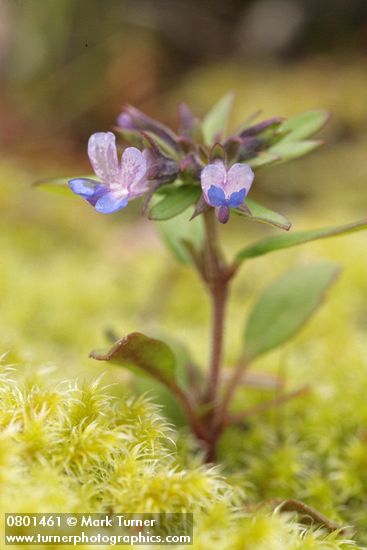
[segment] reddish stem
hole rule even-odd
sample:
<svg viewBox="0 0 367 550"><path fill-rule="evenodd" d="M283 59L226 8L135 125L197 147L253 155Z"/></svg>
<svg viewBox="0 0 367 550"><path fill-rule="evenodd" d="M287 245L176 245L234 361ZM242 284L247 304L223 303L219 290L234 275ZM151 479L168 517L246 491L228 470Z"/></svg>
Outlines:
<svg viewBox="0 0 367 550"><path fill-rule="evenodd" d="M227 268L219 247L214 209L210 209L204 215L206 234L206 240L204 250L204 270L203 277L211 297L212 307L211 354L209 368L209 376L208 387L205 396L205 402L210 403L215 406L220 378L220 371L223 353L224 329L225 318L228 289L228 277Z"/></svg>

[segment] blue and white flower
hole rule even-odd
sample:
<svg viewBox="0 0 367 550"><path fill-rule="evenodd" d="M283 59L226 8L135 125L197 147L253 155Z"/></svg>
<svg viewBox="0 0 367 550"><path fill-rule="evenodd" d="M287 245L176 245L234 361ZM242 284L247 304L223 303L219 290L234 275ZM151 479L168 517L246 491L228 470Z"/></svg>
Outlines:
<svg viewBox="0 0 367 550"><path fill-rule="evenodd" d="M116 139L114 134L110 132L101 132L93 134L89 139L88 146L88 155L95 174L100 181L84 178L73 179L68 182L72 191L86 200L100 213L110 214L126 207L129 201L144 194L148 189L148 173L150 158L148 150L141 151L134 147L126 148L122 154L121 161L119 161L116 146Z"/></svg>
<svg viewBox="0 0 367 550"><path fill-rule="evenodd" d="M244 163L237 163L227 170L226 166L220 159L206 166L201 173L201 184L205 200L207 204L217 209L218 214L218 218L221 223L226 223L229 218L229 208L237 208L241 206L245 199L251 187L254 177L254 172L248 164Z"/></svg>

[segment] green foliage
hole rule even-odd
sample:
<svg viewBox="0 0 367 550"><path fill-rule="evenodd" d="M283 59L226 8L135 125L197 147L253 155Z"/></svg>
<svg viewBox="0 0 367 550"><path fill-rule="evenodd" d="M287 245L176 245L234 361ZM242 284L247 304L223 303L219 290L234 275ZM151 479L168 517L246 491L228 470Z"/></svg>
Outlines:
<svg viewBox="0 0 367 550"><path fill-rule="evenodd" d="M367 220L362 220L359 222L352 223L339 226L323 228L313 230L298 232L294 232L287 235L283 235L266 238L247 247L239 252L236 256L235 262L239 263L246 259L257 257L275 251L295 246L316 240L336 236L341 236L358 231L365 230L367 227Z"/></svg>
<svg viewBox="0 0 367 550"><path fill-rule="evenodd" d="M184 243L187 242L191 244L191 246L198 250L202 245L204 238L203 220L201 216L195 218L189 221L187 214L184 213L168 221L159 222L156 226L163 240L176 259L181 263L186 264L191 263L192 259Z"/></svg>
<svg viewBox="0 0 367 550"><path fill-rule="evenodd" d="M306 111L288 119L281 124L280 129L286 133L285 137L282 138L282 143L289 142L293 142L306 139L318 131L327 123L330 118L330 114L326 111L320 110L313 110L309 111Z"/></svg>
<svg viewBox="0 0 367 550"><path fill-rule="evenodd" d="M202 123L202 128L205 144L210 145L214 142L218 134L223 135L227 127L229 117L234 97L232 93L229 93L216 103L212 109L207 114Z"/></svg>
<svg viewBox="0 0 367 550"><path fill-rule="evenodd" d="M245 203L248 209L235 209L235 213L239 215L245 216L254 221L257 221L268 224L287 231L291 228L291 223L282 215L264 206L259 204L251 199L246 199Z"/></svg>
<svg viewBox="0 0 367 550"><path fill-rule="evenodd" d="M175 217L183 212L198 200L201 194L201 188L197 185L183 185L171 188L164 197L151 208L149 212L149 219L157 221L163 221Z"/></svg>
<svg viewBox="0 0 367 550"><path fill-rule="evenodd" d="M321 146L323 142L319 140L307 140L303 141L292 141L286 142L282 141L273 146L268 151L279 157L279 162L286 162L306 155Z"/></svg>
<svg viewBox="0 0 367 550"><path fill-rule="evenodd" d="M145 394L153 397L162 408L162 414L170 420L178 427L187 426L187 418L180 403L174 393L152 377L140 376L134 376L133 389L139 395ZM174 354L175 358L175 377L176 381L181 388L189 389L194 377L199 378L202 373L192 364L192 359L187 349L179 342L175 340L168 340L168 343ZM191 365L191 370L188 372L188 365Z"/></svg>
<svg viewBox="0 0 367 550"><path fill-rule="evenodd" d="M252 158L254 159L249 159L248 164L253 168L259 168L266 165L271 164L281 159L279 155L269 151L259 153L256 157Z"/></svg>
<svg viewBox="0 0 367 550"><path fill-rule="evenodd" d="M175 370L176 366L175 357L169 346L163 342L159 340L151 338L140 333L132 333L115 343L111 349L106 352L92 352L91 357L97 360L110 362L114 364L135 370L136 368L144 374L165 382L171 381L175 379Z"/></svg>
<svg viewBox="0 0 367 550"><path fill-rule="evenodd" d="M282 344L295 334L318 306L323 298L326 291L335 278L339 268L334 265L325 263L301 266L287 273L273 283L262 294L251 312L247 322L245 334L245 353L249 358L253 358Z"/></svg>

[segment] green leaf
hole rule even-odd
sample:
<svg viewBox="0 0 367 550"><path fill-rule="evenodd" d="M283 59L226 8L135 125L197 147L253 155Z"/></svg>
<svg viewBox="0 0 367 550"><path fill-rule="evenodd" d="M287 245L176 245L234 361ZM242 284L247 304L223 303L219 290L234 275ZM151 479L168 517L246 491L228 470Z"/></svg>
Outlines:
<svg viewBox="0 0 367 550"><path fill-rule="evenodd" d="M189 264L193 261L184 243L185 241L191 243L196 250L201 250L204 238L204 230L202 216L199 216L189 222L189 216L185 213L184 213L172 219L157 223L156 226L162 239L168 248L180 263Z"/></svg>
<svg viewBox="0 0 367 550"><path fill-rule="evenodd" d="M330 118L330 113L324 110L311 110L299 114L283 122L280 129L286 131L287 135L282 139L282 143L287 142L304 140L318 131L327 123Z"/></svg>
<svg viewBox="0 0 367 550"><path fill-rule="evenodd" d="M173 392L161 384L150 378L141 376L134 379L134 390L139 394L147 394L152 397L162 408L163 414L173 422L177 426L181 427L187 424L187 419L181 404ZM190 382L189 378L188 365L192 365L192 360L186 348L180 343L174 340L168 340L169 345L175 357L176 365L175 373L177 382L182 388L186 389L190 388Z"/></svg>
<svg viewBox="0 0 367 550"><path fill-rule="evenodd" d="M152 377L166 385L175 380L175 372L176 364L175 357L171 349L168 345L161 341L136 332L128 335L114 344L107 352L101 352L93 351L90 355L93 359L110 362L127 368L135 372L135 369L147 375Z"/></svg>
<svg viewBox="0 0 367 550"><path fill-rule="evenodd" d="M246 356L252 359L282 344L294 335L304 324L322 301L326 291L336 277L339 269L335 264L324 263L299 267L287 273L277 280L263 292L251 313L248 320L245 335L245 350Z"/></svg>
<svg viewBox="0 0 367 550"><path fill-rule="evenodd" d="M238 253L234 262L238 264L246 259L257 257L278 250L288 248L309 242L324 238L340 236L345 235L350 233L367 229L367 218L360 221L339 226L329 227L306 231L298 232L266 238L261 240L256 243L245 248Z"/></svg>
<svg viewBox="0 0 367 550"><path fill-rule="evenodd" d="M280 160L279 154L278 156L277 154L267 151L266 152L260 153L255 157L246 161L252 168L257 168L268 165Z"/></svg>
<svg viewBox="0 0 367 550"><path fill-rule="evenodd" d="M171 187L172 191L167 193L165 197L151 208L149 214L149 219L158 221L170 219L185 211L190 206L198 200L201 194L201 188L197 185L187 185L185 184L175 188Z"/></svg>
<svg viewBox="0 0 367 550"><path fill-rule="evenodd" d="M275 154L280 158L279 163L289 161L303 156L311 152L322 145L323 145L323 141L317 140L293 141L287 142L282 141L273 146L268 151Z"/></svg>
<svg viewBox="0 0 367 550"><path fill-rule="evenodd" d="M223 136L226 130L231 109L234 97L232 93L226 95L214 105L214 106L207 114L202 123L202 129L205 145L211 145L215 141L216 137L219 133Z"/></svg>
<svg viewBox="0 0 367 550"><path fill-rule="evenodd" d="M281 214L267 208L261 205L250 199L246 199L245 205L249 208L250 212L246 212L245 210L235 209L234 212L239 215L245 216L254 221L258 221L264 223L283 229L287 231L291 228L291 222Z"/></svg>
<svg viewBox="0 0 367 550"><path fill-rule="evenodd" d="M79 178L92 179L96 180L96 175L88 175L86 176L76 176L78 177L72 176L66 177L46 178L40 179L33 183L33 186L42 188L42 189L53 192L61 194L73 194L68 184L69 180Z"/></svg>

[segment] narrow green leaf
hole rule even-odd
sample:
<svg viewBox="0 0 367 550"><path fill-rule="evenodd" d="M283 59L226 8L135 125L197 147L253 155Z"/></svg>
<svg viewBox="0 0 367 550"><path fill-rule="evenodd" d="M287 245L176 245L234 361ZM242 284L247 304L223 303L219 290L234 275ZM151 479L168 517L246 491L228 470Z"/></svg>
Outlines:
<svg viewBox="0 0 367 550"><path fill-rule="evenodd" d="M199 216L189 221L190 216L184 213L172 219L157 223L156 226L161 237L167 247L180 263L187 264L191 263L192 259L184 243L187 242L191 243L196 250L201 250L204 237L204 230L202 216Z"/></svg>
<svg viewBox="0 0 367 550"><path fill-rule="evenodd" d="M196 185L182 185L172 189L172 192L167 193L165 197L151 208L149 214L149 219L158 221L171 219L184 211L198 200L201 194L201 188Z"/></svg>
<svg viewBox="0 0 367 550"><path fill-rule="evenodd" d="M323 145L323 141L317 140L293 141L287 142L282 141L271 147L268 151L280 157L279 163L289 161L303 156L311 152L322 145Z"/></svg>
<svg viewBox="0 0 367 550"><path fill-rule="evenodd" d="M234 262L238 264L246 259L257 257L278 250L288 248L320 239L345 235L350 233L367 229L367 218L360 221L339 226L329 227L306 231L298 232L266 238L261 240L256 243L245 248L238 253Z"/></svg>
<svg viewBox="0 0 367 550"><path fill-rule="evenodd" d="M294 335L304 324L322 301L326 291L336 277L339 269L335 264L324 263L299 267L282 276L263 292L251 313L248 319L245 335L245 354L252 359L282 344Z"/></svg>
<svg viewBox="0 0 367 550"><path fill-rule="evenodd" d="M101 352L93 351L90 355L93 359L110 362L117 365L122 366L134 371L137 369L163 383L166 384L175 379L175 372L176 364L175 357L171 349L168 345L161 341L136 332L128 335L114 344L107 352Z"/></svg>
<svg viewBox="0 0 367 550"><path fill-rule="evenodd" d="M291 222L281 214L267 208L261 205L250 199L246 199L245 203L251 211L247 212L243 210L237 209L233 210L236 214L241 215L247 217L252 220L268 224L282 229L288 231L291 226Z"/></svg>
<svg viewBox="0 0 367 550"><path fill-rule="evenodd" d="M210 145L214 142L217 135L219 132L223 136L226 130L234 97L232 93L226 95L214 105L214 106L207 114L202 123L202 130L205 144Z"/></svg>
<svg viewBox="0 0 367 550"><path fill-rule="evenodd" d="M255 157L246 161L252 168L257 168L268 165L280 160L280 156L276 154L269 151L264 151L266 152L261 153Z"/></svg>
<svg viewBox="0 0 367 550"><path fill-rule="evenodd" d="M71 179L81 178L90 179L96 180L96 176L94 175L80 176L59 177L53 178L45 178L35 181L33 184L34 187L39 187L45 190L61 194L73 194L67 182Z"/></svg>
<svg viewBox="0 0 367 550"><path fill-rule="evenodd" d="M304 140L318 131L327 123L330 118L330 113L324 110L311 110L299 114L290 118L282 123L281 130L287 131L287 135L282 139L282 143L287 142Z"/></svg>

